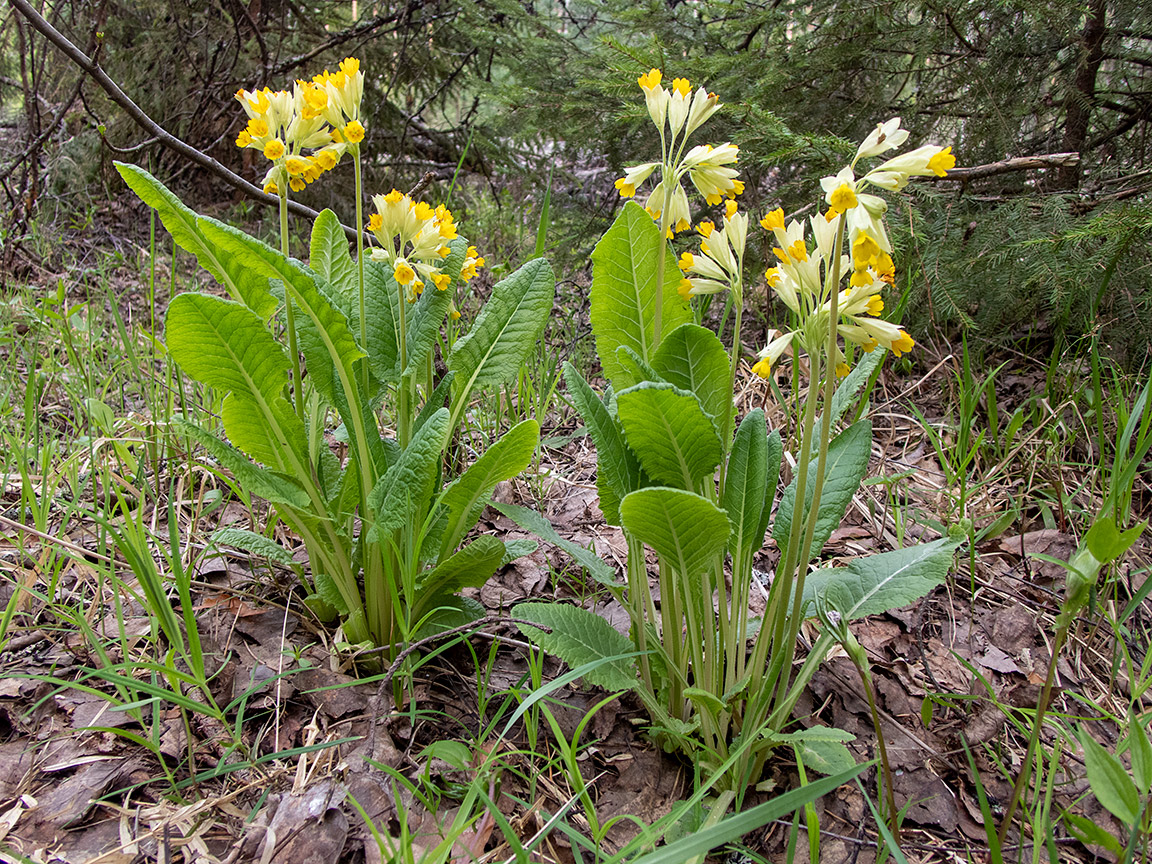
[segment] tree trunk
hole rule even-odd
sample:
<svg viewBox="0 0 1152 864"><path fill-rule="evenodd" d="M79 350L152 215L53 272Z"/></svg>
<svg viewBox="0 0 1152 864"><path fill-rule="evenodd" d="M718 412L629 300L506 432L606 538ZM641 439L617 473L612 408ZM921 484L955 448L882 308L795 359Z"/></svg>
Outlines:
<svg viewBox="0 0 1152 864"><path fill-rule="evenodd" d="M1103 43L1107 31L1106 18L1106 0L1092 0L1081 38L1080 53L1075 72L1072 88L1065 100L1066 117L1061 151L1081 153L1087 139L1090 117L1094 106L1097 74L1104 58ZM1057 173L1056 188L1063 190L1075 190L1080 186L1082 158L1075 163L1062 166Z"/></svg>

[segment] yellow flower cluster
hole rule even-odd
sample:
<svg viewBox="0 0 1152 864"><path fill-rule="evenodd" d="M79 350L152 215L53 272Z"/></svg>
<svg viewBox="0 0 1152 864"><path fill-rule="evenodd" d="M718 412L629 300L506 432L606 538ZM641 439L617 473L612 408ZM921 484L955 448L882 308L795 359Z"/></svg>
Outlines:
<svg viewBox="0 0 1152 864"><path fill-rule="evenodd" d="M622 197L635 197L638 188L659 168L660 180L645 199L645 208L653 218L659 220L669 236L674 232L685 231L691 228L691 211L682 183L685 174L709 205L719 205L725 198L733 199L744 191L744 185L733 165L737 162L738 148L730 142L719 146L697 145L684 153L686 139L721 107L717 96L701 87L693 94L689 79L675 78L671 90L663 88L661 70L653 69L638 78L638 83L645 94L648 112L660 135L662 154L661 161L643 163L626 169L624 177L617 179L615 185Z"/></svg>
<svg viewBox="0 0 1152 864"><path fill-rule="evenodd" d="M451 252L446 242L458 236L452 213L442 205L435 207L393 189L389 194L373 196L375 211L369 218L367 229L373 233L380 245L372 250L372 259L390 264L395 279L404 289L407 302L414 302L429 281L439 290L447 290L452 279L437 266ZM469 246L461 272L461 278L469 282L486 262L477 253L475 247Z"/></svg>
<svg viewBox="0 0 1152 864"><path fill-rule="evenodd" d="M364 128L359 118L363 89L363 75L355 58L346 58L335 75L326 71L311 81L295 81L292 91L272 91L267 88L256 91L240 90L235 94L250 119L235 141L238 147L258 150L271 164L263 180L264 192L276 195L288 188L298 192L336 166L345 152L358 147L364 136Z"/></svg>
<svg viewBox="0 0 1152 864"><path fill-rule="evenodd" d="M770 287L799 319L799 327L772 340L760 353L752 371L767 378L773 365L796 338L808 350L814 350L829 333L833 291L837 291L836 333L868 353L881 345L899 356L913 349L915 341L897 325L880 318L885 306L880 292L895 282L895 269L884 221L888 203L878 196L862 191L869 185L895 191L902 189L912 176L943 175L956 164L950 148L928 145L890 159L856 179L854 168L860 159L877 156L902 145L910 134L901 128L899 117L878 126L861 144L852 163L834 176L821 179L828 211L809 220L815 247L810 249L802 223L794 220L786 225L782 208L767 214L759 223L774 235L776 264L764 273ZM846 231L848 254L837 257L837 236ZM832 360L838 374L845 375L849 371L842 354ZM841 289L832 274L848 275L848 288Z"/></svg>
<svg viewBox="0 0 1152 864"><path fill-rule="evenodd" d="M702 221L696 229L701 238L699 253L683 252L678 264L684 275L677 290L685 301L696 295L718 293L740 284L747 233L748 220L746 215L737 211L735 202L730 200L726 207L726 213L718 229L712 221Z"/></svg>

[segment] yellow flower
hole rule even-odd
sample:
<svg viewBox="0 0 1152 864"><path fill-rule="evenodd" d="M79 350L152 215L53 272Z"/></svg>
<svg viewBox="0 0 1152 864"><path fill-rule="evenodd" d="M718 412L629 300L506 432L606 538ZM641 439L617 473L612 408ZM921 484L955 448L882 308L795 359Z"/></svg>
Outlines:
<svg viewBox="0 0 1152 864"><path fill-rule="evenodd" d="M774 287L779 283L781 276L780 270L777 267L767 268L764 275L768 285Z"/></svg>
<svg viewBox="0 0 1152 864"><path fill-rule="evenodd" d="M737 204L734 200L730 199L725 202L725 213L728 218L731 218L737 211Z"/></svg>
<svg viewBox="0 0 1152 864"><path fill-rule="evenodd" d="M837 377L844 378L850 373L850 367L846 362L840 361L836 366L835 370Z"/></svg>
<svg viewBox="0 0 1152 864"><path fill-rule="evenodd" d="M955 167L956 161L951 152L950 145L934 155L928 160L927 167L933 171L937 176L942 177L946 176L947 171Z"/></svg>
<svg viewBox="0 0 1152 864"><path fill-rule="evenodd" d="M659 69L653 68L648 72L642 75L638 78L638 83L641 88L645 90L649 90L656 87L659 87L662 79L662 74Z"/></svg>
<svg viewBox="0 0 1152 864"><path fill-rule="evenodd" d="M246 130L241 130L236 139L236 146L243 149L248 147L254 142L249 132Z"/></svg>
<svg viewBox="0 0 1152 864"><path fill-rule="evenodd" d="M689 79L677 78L673 80L672 90L682 97L687 97L691 91L691 85Z"/></svg>
<svg viewBox="0 0 1152 864"><path fill-rule="evenodd" d="M264 156L271 161L275 161L284 157L286 149L283 143L278 138L273 138L264 145L263 152Z"/></svg>
<svg viewBox="0 0 1152 864"><path fill-rule="evenodd" d="M615 182L615 187L619 192L620 195L627 198L634 197L636 193L636 188L634 185L627 183L626 178L618 178Z"/></svg>
<svg viewBox="0 0 1152 864"><path fill-rule="evenodd" d="M878 295L874 295L869 298L866 309L867 313L877 318L884 310L884 303L882 298Z"/></svg>
<svg viewBox="0 0 1152 864"><path fill-rule="evenodd" d="M808 260L807 248L804 239L799 239L788 248L788 255L797 262L804 262Z"/></svg>
<svg viewBox="0 0 1152 864"><path fill-rule="evenodd" d="M440 273L431 273L431 279L438 290L443 291L447 289L451 281L450 277L446 274Z"/></svg>
<svg viewBox="0 0 1152 864"><path fill-rule="evenodd" d="M310 164L309 160L303 157L297 156L289 156L285 162L285 167L290 176L296 177L304 175L308 171Z"/></svg>
<svg viewBox="0 0 1152 864"><path fill-rule="evenodd" d="M767 230L783 230L785 226L784 212L781 208L777 208L764 216L760 221L760 225Z"/></svg>
<svg viewBox="0 0 1152 864"><path fill-rule="evenodd" d="M264 184L263 189L265 193L270 195L274 195L278 194L278 188L277 184L273 181L269 181Z"/></svg>
<svg viewBox="0 0 1152 864"><path fill-rule="evenodd" d="M765 379L769 379L771 371L771 363L767 357L759 359L752 367L752 372Z"/></svg>
<svg viewBox="0 0 1152 864"><path fill-rule="evenodd" d="M694 261L694 255L689 251L684 251L679 260L678 265L682 271L686 271L693 267Z"/></svg>
<svg viewBox="0 0 1152 864"><path fill-rule="evenodd" d="M343 127L343 137L350 143L356 144L362 141L365 135L365 130L362 124L357 120L352 120Z"/></svg>
<svg viewBox="0 0 1152 864"><path fill-rule="evenodd" d="M712 232L716 230L716 224L707 219L696 226L696 232L702 237L712 237Z"/></svg>
<svg viewBox="0 0 1152 864"><path fill-rule="evenodd" d="M835 210L841 213L853 208L857 206L857 199L853 186L847 183L842 183L829 195L829 205Z"/></svg>
<svg viewBox="0 0 1152 864"><path fill-rule="evenodd" d="M412 284L416 277L416 272L405 260L401 259L395 263L394 278L400 284L406 286Z"/></svg>
<svg viewBox="0 0 1152 864"><path fill-rule="evenodd" d="M914 341L907 332L901 329L899 332L899 338L895 340L891 343L891 349L898 358L904 353L910 352L915 345Z"/></svg>
<svg viewBox="0 0 1152 864"><path fill-rule="evenodd" d="M289 188L293 191L299 192L303 190L307 185L303 179L298 177L294 177L289 180Z"/></svg>
<svg viewBox="0 0 1152 864"><path fill-rule="evenodd" d="M685 301L691 300L692 292L692 282L687 278L682 278L677 289L679 296Z"/></svg>
<svg viewBox="0 0 1152 864"><path fill-rule="evenodd" d="M383 217L378 213L373 213L370 217L367 226L368 230L374 232L380 230L383 224Z"/></svg>

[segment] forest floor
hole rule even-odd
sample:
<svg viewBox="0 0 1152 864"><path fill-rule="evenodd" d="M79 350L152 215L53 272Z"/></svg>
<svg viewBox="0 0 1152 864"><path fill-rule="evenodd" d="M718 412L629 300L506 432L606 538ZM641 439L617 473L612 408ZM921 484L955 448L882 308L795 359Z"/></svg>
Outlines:
<svg viewBox="0 0 1152 864"><path fill-rule="evenodd" d="M557 758L557 728L570 742L580 729L578 767L600 826L623 814L650 825L692 792L693 766L649 741L640 704L628 697L602 702L604 694L575 681L555 690L548 704L558 727L506 722L528 691L531 657L516 627L493 625L414 657L402 679L408 699L399 706L378 682L380 672L308 613L291 570L210 544L211 533L229 525L262 530L266 514L223 495L204 507L204 485L186 486L185 464L163 464L146 520L154 537L168 538L171 512L190 572L196 617L220 705L241 697L228 722L158 700L146 705L147 729L107 696L113 686L86 673L101 663L93 642L106 644L112 656L153 651L153 623L142 606L98 573L115 551L96 545L97 524L76 501L93 502L93 485L70 489L57 465L80 451L68 443L84 425L62 356L33 403L45 429L59 433L54 460L0 477L0 754L0 858L40 862L372 862L386 860L368 824L386 836L415 838L411 861L440 842L463 807L485 814L484 800L465 794L479 785L501 815L481 815L430 861L514 860L508 832L525 844L573 799L574 783ZM1011 352L989 353L983 369L995 369L996 411L1005 419L1024 406L1030 419L1008 443L981 446L966 471L966 511L980 540L959 552L946 583L910 607L860 621L852 629L871 659L881 721L903 819L900 849L911 862L988 861L989 844L1020 768L1048 664L1065 571L1038 555L1067 560L1099 505L1099 465L1072 386L1065 402L1053 402L1047 362ZM1122 647L1140 670L1152 617L1145 601L1112 627L1148 575L1152 549L1145 537L1111 575L1057 660L1056 688L1042 738L1046 784L1026 795L1029 824L1052 825L1052 843L1010 830L1004 860L1091 860L1116 854L1068 830L1076 815L1126 841L1123 827L1090 794L1075 732L1080 721L1114 753L1119 719L1152 703L1144 681L1131 685ZM821 557L838 562L934 537L956 518L961 489L940 460L954 435L962 345L923 339L911 372L885 366L868 401L875 438L867 480ZM593 445L560 395L544 417L539 465L497 491L498 500L536 507L565 536L621 567L627 552L621 529L606 524L597 503ZM509 616L519 601L544 599L581 604L627 632L625 610L596 590L563 552L544 542L471 593L492 616ZM67 280L67 304L90 318L102 301L93 284L34 262L3 298L1 353L7 367L37 380L28 360L64 348L26 347L47 318L58 277ZM795 711L797 724L834 726L855 736L848 747L860 762L876 758L876 739L859 677L846 656L830 658ZM881 801L877 772L869 770L862 787L846 786L816 802L820 861L873 864L881 841L868 801ZM791 818L748 834L728 861L787 859ZM743 373L738 410L763 407L773 426L787 427L788 412L762 380ZM794 759L782 748L747 806L800 784ZM105 387L101 394L127 420L135 448L158 429L145 407ZM130 333L150 318L146 288L132 275L118 292ZM577 861L568 833L553 826L530 860ZM476 529L506 539L533 539L491 508ZM614 822L599 845L610 856L639 832L629 818ZM1132 502L1135 519L1152 512L1147 477L1139 478ZM565 811L568 831L592 831L584 803ZM769 575L779 553L769 540L756 566ZM917 411L943 435L944 452L936 448ZM565 672L558 660L544 658L545 681ZM298 543L279 527L275 539L294 552ZM797 857L810 855L802 819ZM982 813L979 789L987 796L994 825ZM5 419L7 447L21 433ZM40 509L29 512L29 488Z"/></svg>

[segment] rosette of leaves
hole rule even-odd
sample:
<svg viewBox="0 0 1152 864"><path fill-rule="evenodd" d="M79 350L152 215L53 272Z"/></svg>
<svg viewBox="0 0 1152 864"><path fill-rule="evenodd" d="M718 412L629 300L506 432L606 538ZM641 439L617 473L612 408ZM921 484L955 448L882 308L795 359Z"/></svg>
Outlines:
<svg viewBox="0 0 1152 864"><path fill-rule="evenodd" d="M528 465L540 437L535 419L515 425L456 478L444 483L444 453L467 405L479 388L501 386L514 377L542 334L552 303L556 281L546 260L532 260L498 284L468 333L454 344L445 376L429 381L430 359L450 307L450 291L429 290L406 309L407 367L399 366L399 289L387 267L365 260L365 338L361 344L357 277L343 229L332 211L321 212L312 229L309 265L287 256L236 228L193 212L152 176L134 165L116 164L125 181L158 215L169 232L227 290L227 298L192 291L172 298L166 317L166 341L172 356L188 376L212 389L219 400L224 439L202 425L178 419L178 429L199 444L247 490L265 499L306 545L312 575L308 604L324 618L340 617L347 641L387 647L387 657L415 636L477 618L483 610L458 596L460 588L482 585L506 559L505 543L488 535L465 541L497 483L517 475ZM412 422L413 435L404 447L381 432L375 409L401 386L416 393L415 381L427 396ZM289 392L289 356L278 333L277 314L286 299L292 301L307 372L303 394ZM468 241L454 240L441 271L458 279ZM343 458L327 442L332 434L345 443ZM302 423L292 401L305 399Z"/></svg>

